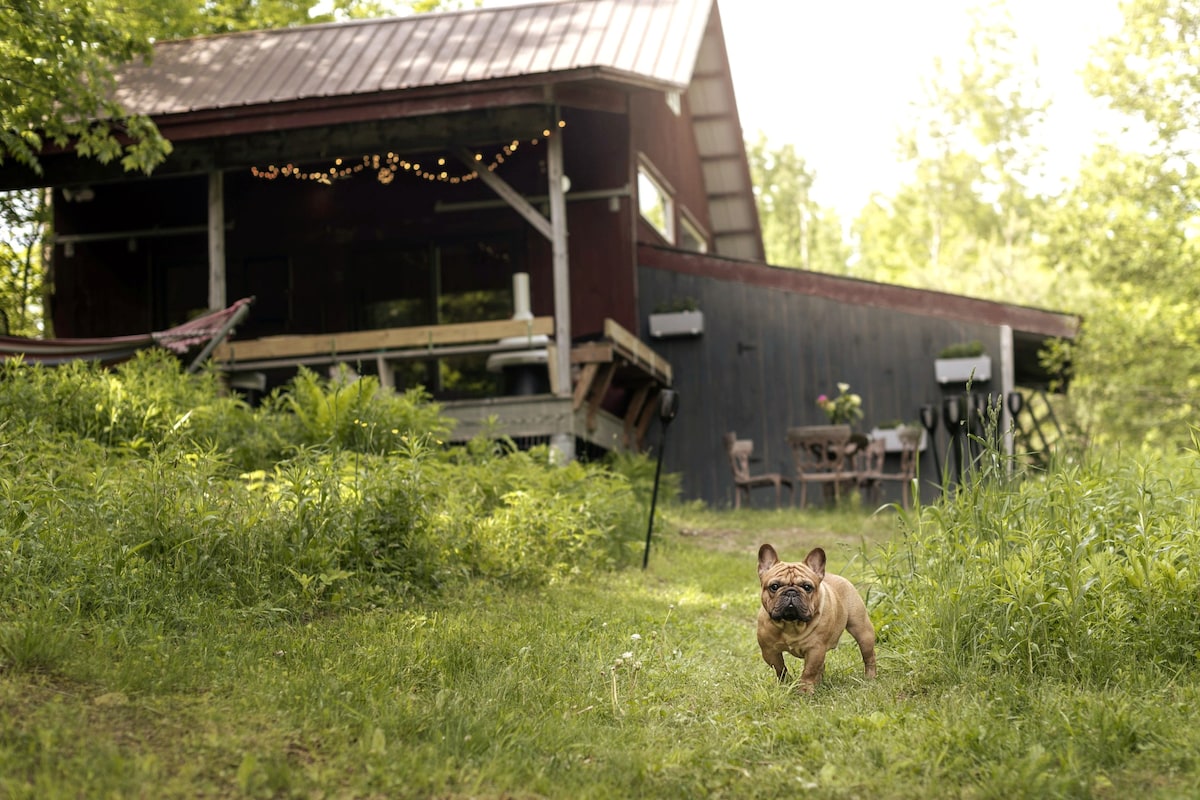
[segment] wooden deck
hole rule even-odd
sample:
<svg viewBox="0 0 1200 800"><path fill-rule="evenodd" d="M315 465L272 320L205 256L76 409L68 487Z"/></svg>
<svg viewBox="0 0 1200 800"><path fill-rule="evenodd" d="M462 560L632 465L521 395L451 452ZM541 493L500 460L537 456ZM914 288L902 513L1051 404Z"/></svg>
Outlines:
<svg viewBox="0 0 1200 800"><path fill-rule="evenodd" d="M453 439L461 442L483 433L509 436L517 440L535 440L566 434L605 450L644 450L647 431L655 416L659 391L672 385L672 366L642 341L612 320L606 320L602 337L571 347L572 394L564 397L551 394L501 397L443 403L444 414L457 422ZM527 349L549 349L548 369L554 369L553 317L536 317L530 320L506 320L307 335L291 335L222 343L213 353L213 360L229 374L271 369L375 359L383 385L390 385L389 362L432 359L444 356L509 352ZM556 385L552 374L548 385Z"/></svg>

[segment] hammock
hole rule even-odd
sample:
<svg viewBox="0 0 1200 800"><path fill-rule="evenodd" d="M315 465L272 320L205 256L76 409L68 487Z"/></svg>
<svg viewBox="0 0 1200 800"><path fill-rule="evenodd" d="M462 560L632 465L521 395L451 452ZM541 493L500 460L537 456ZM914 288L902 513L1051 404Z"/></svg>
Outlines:
<svg viewBox="0 0 1200 800"><path fill-rule="evenodd" d="M53 366L76 360L92 360L107 366L128 360L138 351L155 345L164 347L178 354L184 354L191 347L207 342L209 346L194 360L188 371L193 371L218 343L223 340L248 312L254 297L239 299L227 308L205 314L180 325L162 331L145 334L98 338L84 338L38 339L0 335L0 360L18 359Z"/></svg>

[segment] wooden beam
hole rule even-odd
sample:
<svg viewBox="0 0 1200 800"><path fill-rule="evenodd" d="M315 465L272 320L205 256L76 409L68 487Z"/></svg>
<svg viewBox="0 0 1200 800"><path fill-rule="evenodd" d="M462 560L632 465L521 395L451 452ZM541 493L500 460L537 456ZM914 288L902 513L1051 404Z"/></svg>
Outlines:
<svg viewBox="0 0 1200 800"><path fill-rule="evenodd" d="M624 443L625 448L631 448L636 446L639 438L638 429L639 418L645 408L650 396L652 388L651 384L644 384L635 391L629 402L623 421Z"/></svg>
<svg viewBox="0 0 1200 800"><path fill-rule="evenodd" d="M592 431L596 430L596 419L602 403L612 384L618 365L611 363L600 366L599 380L593 383L587 402L588 407L586 421L587 430Z"/></svg>
<svg viewBox="0 0 1200 800"><path fill-rule="evenodd" d="M511 107L449 112L399 118L381 118L297 127L262 127L238 131L222 127L243 120L225 110L213 115L212 126L201 122L194 131L190 123L206 116L199 113L181 115L171 134L164 133L174 144L173 152L154 171L153 178L183 175L206 175L215 169L234 170L274 164L322 162L339 156L354 160L365 154L392 151L413 155L433 152L449 154L451 146L467 144L488 148L484 151L489 158L502 144L538 134L548 125L551 112L545 105L524 105ZM94 159L80 159L74 151L52 151L41 156L43 174L36 174L23 165L6 160L0 167L0 191L19 188L144 181L146 177L140 172L127 173L116 159L104 165Z"/></svg>
<svg viewBox="0 0 1200 800"><path fill-rule="evenodd" d="M227 307L226 292L226 253L223 173L219 170L214 170L209 174L208 193L208 252L209 256L208 307L213 310Z"/></svg>
<svg viewBox="0 0 1200 800"><path fill-rule="evenodd" d="M639 451L643 449L647 432L652 420L657 416L656 412L658 403L656 402L661 392L655 389L651 394L648 400L642 408L636 426L636 446Z"/></svg>
<svg viewBox="0 0 1200 800"><path fill-rule="evenodd" d="M671 365L647 345L612 319L606 318L604 324L604 336L615 344L626 358L646 371L655 379L666 386L671 386L673 378Z"/></svg>
<svg viewBox="0 0 1200 800"><path fill-rule="evenodd" d="M584 364L577 380L573 397L573 410L578 411L584 404L590 391L591 386L599 369L600 361L596 360L592 360Z"/></svg>
<svg viewBox="0 0 1200 800"><path fill-rule="evenodd" d="M296 358L334 354L375 353L386 350L496 341L502 339L551 334L554 320L549 317L536 317L531 320L500 320L453 324L306 335L283 335L243 341L227 341L214 351L213 360L224 363Z"/></svg>
<svg viewBox="0 0 1200 800"><path fill-rule="evenodd" d="M463 149L458 152L459 157L468 168L475 170L479 178L548 240L553 240L552 224L536 208L505 181L487 169L482 167L470 151ZM559 311L556 307L556 317Z"/></svg>

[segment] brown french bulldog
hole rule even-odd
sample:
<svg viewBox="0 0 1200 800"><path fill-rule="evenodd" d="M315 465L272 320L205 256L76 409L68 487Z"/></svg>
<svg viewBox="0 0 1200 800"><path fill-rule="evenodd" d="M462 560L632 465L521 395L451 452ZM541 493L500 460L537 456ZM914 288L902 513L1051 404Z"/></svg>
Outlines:
<svg viewBox="0 0 1200 800"><path fill-rule="evenodd" d="M811 550L802 563L782 562L771 544L763 544L759 551L758 570L761 586L762 607L758 613L757 636L763 659L774 668L781 682L789 675L782 655L786 652L804 660L800 681L801 690L809 693L822 678L827 651L836 647L843 631L849 631L858 644L868 680L876 676L875 633L864 603L854 586L843 577L825 572L826 554L820 546Z"/></svg>

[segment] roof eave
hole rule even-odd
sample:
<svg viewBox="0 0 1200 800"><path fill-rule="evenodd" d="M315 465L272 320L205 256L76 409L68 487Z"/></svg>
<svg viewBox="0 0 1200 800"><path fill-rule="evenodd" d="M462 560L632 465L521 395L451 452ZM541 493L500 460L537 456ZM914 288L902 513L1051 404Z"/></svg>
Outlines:
<svg viewBox="0 0 1200 800"><path fill-rule="evenodd" d="M397 89L388 92L309 97L279 102L205 109L184 109L156 115L152 118L167 138L177 141L336 124L347 124L530 105L580 105L611 110L622 109L627 92L644 90L677 91L687 87L639 75L598 67L587 67L569 71L527 75L510 78L433 86Z"/></svg>

